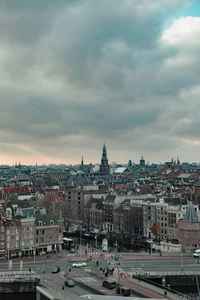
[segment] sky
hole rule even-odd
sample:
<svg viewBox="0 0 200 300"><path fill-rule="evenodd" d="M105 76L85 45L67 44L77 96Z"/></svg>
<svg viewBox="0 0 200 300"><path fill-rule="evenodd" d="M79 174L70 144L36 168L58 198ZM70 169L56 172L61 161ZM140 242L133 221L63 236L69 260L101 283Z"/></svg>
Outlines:
<svg viewBox="0 0 200 300"><path fill-rule="evenodd" d="M163 163L177 157L183 162L200 162L200 15L200 1L184 0L31 0L0 0L0 164L12 165L19 163L29 165L40 164L79 164L83 155L84 164L101 162L103 144L106 143L108 162L126 163L130 160L138 164L142 155L149 163Z"/></svg>

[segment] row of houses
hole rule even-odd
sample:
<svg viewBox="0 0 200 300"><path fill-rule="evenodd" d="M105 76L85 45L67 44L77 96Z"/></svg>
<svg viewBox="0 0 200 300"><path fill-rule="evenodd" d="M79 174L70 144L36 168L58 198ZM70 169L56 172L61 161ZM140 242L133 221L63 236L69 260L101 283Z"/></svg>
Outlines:
<svg viewBox="0 0 200 300"><path fill-rule="evenodd" d="M26 208L23 209L24 215L21 215L16 213L10 214L10 207L6 210L2 209L4 202L0 203L1 210L0 217L0 258L8 257L10 258L18 256L28 256L40 254L45 251L46 252L58 251L61 249L62 245L63 232L64 228L62 217L59 213L50 213L52 214L40 213L39 209L30 208L26 209ZM26 214L26 210L28 210L28 214Z"/></svg>

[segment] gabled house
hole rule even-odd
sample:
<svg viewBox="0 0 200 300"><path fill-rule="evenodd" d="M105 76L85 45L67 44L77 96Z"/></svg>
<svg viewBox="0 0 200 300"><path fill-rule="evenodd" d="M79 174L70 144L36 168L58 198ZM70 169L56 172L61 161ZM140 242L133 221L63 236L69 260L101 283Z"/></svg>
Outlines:
<svg viewBox="0 0 200 300"><path fill-rule="evenodd" d="M58 213L52 213L50 214L39 214L35 215L35 231L36 229L35 237L35 241L36 253L43 252L43 251L48 252L57 251L61 249L63 240L62 241L64 227L63 220L60 214Z"/></svg>

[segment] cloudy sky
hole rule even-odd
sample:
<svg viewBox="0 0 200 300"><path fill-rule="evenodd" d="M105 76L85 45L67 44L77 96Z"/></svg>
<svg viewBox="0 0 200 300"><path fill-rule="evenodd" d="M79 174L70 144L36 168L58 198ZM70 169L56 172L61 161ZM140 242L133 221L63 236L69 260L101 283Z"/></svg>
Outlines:
<svg viewBox="0 0 200 300"><path fill-rule="evenodd" d="M83 154L84 163L100 163L103 144L106 144L109 162L126 163L130 159L137 164L141 156L151 163L161 163L178 156L181 161L200 162L200 1L183 0L48 0L0 0L0 160L0 164L14 164L19 161L23 164L80 163Z"/></svg>

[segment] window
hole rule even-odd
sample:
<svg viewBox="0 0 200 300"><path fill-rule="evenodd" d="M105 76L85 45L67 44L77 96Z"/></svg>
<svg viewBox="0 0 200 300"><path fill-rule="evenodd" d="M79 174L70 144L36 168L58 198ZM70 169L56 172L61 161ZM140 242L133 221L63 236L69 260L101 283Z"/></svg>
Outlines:
<svg viewBox="0 0 200 300"><path fill-rule="evenodd" d="M25 238L25 234L23 232L22 234L22 240L26 239Z"/></svg>
<svg viewBox="0 0 200 300"><path fill-rule="evenodd" d="M39 226L42 226L42 221L38 221Z"/></svg>
<svg viewBox="0 0 200 300"><path fill-rule="evenodd" d="M53 231L52 227L50 230L51 234Z"/></svg>
<svg viewBox="0 0 200 300"><path fill-rule="evenodd" d="M36 235L39 235L39 230L36 230Z"/></svg>
<svg viewBox="0 0 200 300"><path fill-rule="evenodd" d="M21 243L22 248L23 247L25 246L25 242L23 240Z"/></svg>
<svg viewBox="0 0 200 300"><path fill-rule="evenodd" d="M42 243L45 242L45 238L43 236L41 240L42 240Z"/></svg>
<svg viewBox="0 0 200 300"><path fill-rule="evenodd" d="M4 236L1 236L1 240L4 240Z"/></svg>
<svg viewBox="0 0 200 300"><path fill-rule="evenodd" d="M25 228L23 226L22 228L22 232L25 232Z"/></svg>
<svg viewBox="0 0 200 300"><path fill-rule="evenodd" d="M26 231L29 232L29 227L28 228L27 226Z"/></svg>
<svg viewBox="0 0 200 300"><path fill-rule="evenodd" d="M54 225L54 221L52 220L50 220L50 225Z"/></svg>
<svg viewBox="0 0 200 300"><path fill-rule="evenodd" d="M59 233L62 233L62 228L59 228Z"/></svg>
<svg viewBox="0 0 200 300"><path fill-rule="evenodd" d="M29 239L30 235L31 234L27 233L27 239Z"/></svg>
<svg viewBox="0 0 200 300"><path fill-rule="evenodd" d="M42 235L46 234L45 233L45 230L43 228L42 230Z"/></svg>
<svg viewBox="0 0 200 300"><path fill-rule="evenodd" d="M39 239L37 237L36 239L36 243L38 244L39 243Z"/></svg>
<svg viewBox="0 0 200 300"><path fill-rule="evenodd" d="M54 237L50 236L50 240L54 239L52 238Z"/></svg>
<svg viewBox="0 0 200 300"><path fill-rule="evenodd" d="M4 226L1 226L1 232L4 232Z"/></svg>
<svg viewBox="0 0 200 300"><path fill-rule="evenodd" d="M7 235L10 235L10 229L7 229Z"/></svg>
<svg viewBox="0 0 200 300"><path fill-rule="evenodd" d="M185 233L185 237L188 237L188 233L186 231Z"/></svg>
<svg viewBox="0 0 200 300"><path fill-rule="evenodd" d="M12 233L11 238L13 241L14 239L14 235Z"/></svg>

